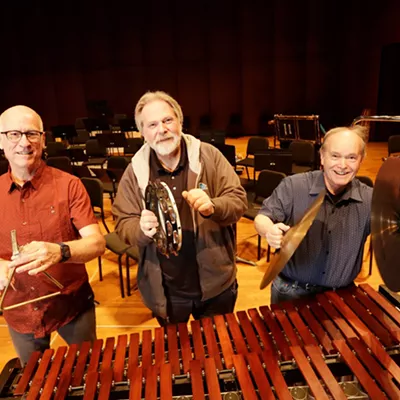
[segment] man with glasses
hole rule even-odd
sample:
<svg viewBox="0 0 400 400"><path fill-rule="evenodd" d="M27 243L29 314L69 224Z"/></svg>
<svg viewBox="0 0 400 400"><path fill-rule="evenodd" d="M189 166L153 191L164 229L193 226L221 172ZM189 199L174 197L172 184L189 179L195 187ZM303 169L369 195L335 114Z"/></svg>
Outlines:
<svg viewBox="0 0 400 400"><path fill-rule="evenodd" d="M317 216L307 234L293 256L272 284L271 291L271 303L287 301L338 288L346 287L352 285L362 266L364 244L370 232L370 214L372 195L372 189L358 180L356 176L366 153L367 132L363 126L334 128L326 133L320 152L322 170L292 175L284 179L269 198L265 200L255 220L255 228L261 236L265 237L272 248L280 248L284 234L303 217L304 213L322 190L326 190L326 196Z"/></svg>
<svg viewBox="0 0 400 400"><path fill-rule="evenodd" d="M97 257L104 252L105 242L93 213L89 198L82 183L78 178L57 169L47 166L41 158L45 139L42 120L35 111L25 106L17 106L7 109L0 117L0 144L9 162L9 172L0 176L0 196L1 200L0 217L0 290L5 289L13 270L13 276L4 299L4 314L14 346L23 364L27 361L34 350L44 351L50 345L50 334L55 331L69 344L96 340L94 298L84 263ZM19 247L13 246L9 235L14 229ZM47 296L61 289L61 294L53 297ZM16 308L7 308L20 303L27 303ZM49 297L38 301L28 302L44 296Z"/></svg>

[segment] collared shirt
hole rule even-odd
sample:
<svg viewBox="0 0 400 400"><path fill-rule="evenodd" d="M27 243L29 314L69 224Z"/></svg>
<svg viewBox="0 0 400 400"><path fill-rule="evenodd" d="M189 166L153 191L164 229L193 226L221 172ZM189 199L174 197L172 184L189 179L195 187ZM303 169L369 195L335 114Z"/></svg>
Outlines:
<svg viewBox="0 0 400 400"><path fill-rule="evenodd" d="M177 256L170 255L169 258L158 253L158 256L163 274L163 280L166 293L171 295L192 298L201 298L201 293L196 255L194 228L191 210L188 204L182 196L182 192L187 189L188 165L188 159L185 141L181 139L181 153L179 162L174 171L170 172L163 167L154 150L150 151L150 180L154 181L157 179L166 183L170 189L174 197L179 214L182 230L182 246Z"/></svg>
<svg viewBox="0 0 400 400"><path fill-rule="evenodd" d="M79 230L86 226L97 223L85 188L78 178L54 168L48 167L43 161L33 178L21 187L13 182L10 171L0 177L0 194L1 198L0 219L1 223L0 238L0 258L10 260L12 253L10 231L16 229L18 245L22 246L34 241L42 241L56 243L79 239ZM22 333L32 333L37 337L42 337L66 324L93 305L93 293L88 282L87 272L83 263L66 263L52 265L47 271L64 286L62 294L49 299L39 301L10 310L4 311L4 316L8 324L16 331ZM10 286L5 298L4 306L15 304L55 292L59 290L43 273L32 277L27 273L15 274L15 291Z"/></svg>
<svg viewBox="0 0 400 400"><path fill-rule="evenodd" d="M335 288L349 285L355 278L361 269L363 252L365 241L370 232L370 217L372 193L372 189L355 178L348 186L340 198L334 203L328 192L314 221L307 234L292 257L282 271L284 275L293 280L314 285L318 285ZM269 198L265 199L259 213L267 216L275 223L280 222L292 226L299 222L308 208L325 187L323 171L313 171L302 174L298 174L285 178L275 190Z"/></svg>

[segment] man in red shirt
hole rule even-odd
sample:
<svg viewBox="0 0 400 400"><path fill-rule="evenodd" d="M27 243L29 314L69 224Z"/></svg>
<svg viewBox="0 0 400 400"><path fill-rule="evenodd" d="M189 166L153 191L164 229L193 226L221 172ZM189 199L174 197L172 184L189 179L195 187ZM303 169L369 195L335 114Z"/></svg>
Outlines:
<svg viewBox="0 0 400 400"><path fill-rule="evenodd" d="M89 198L83 185L78 178L57 169L47 166L41 158L45 141L42 120L34 110L24 106L15 106L5 111L0 117L0 144L10 165L9 172L0 176L0 196L1 200L0 217L1 224L0 235L0 290L6 286L11 269L16 267L12 284L9 288L3 305L5 309L4 314L14 346L22 363L26 363L34 350L44 350L49 347L51 333L57 331L68 344L95 340L96 336L95 324L94 295L89 283L84 263L101 255L105 249L105 242L93 213ZM57 296L27 304L14 309L6 310L7 306L31 300L55 292L59 290L42 271L46 271L63 285L62 293ZM21 246L19 256L12 257L10 230L16 230L17 242Z"/></svg>

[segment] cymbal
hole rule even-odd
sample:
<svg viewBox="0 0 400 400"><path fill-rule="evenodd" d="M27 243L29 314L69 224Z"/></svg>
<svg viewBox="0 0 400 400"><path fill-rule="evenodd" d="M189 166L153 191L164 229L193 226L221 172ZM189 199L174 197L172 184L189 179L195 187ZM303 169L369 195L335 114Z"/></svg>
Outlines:
<svg viewBox="0 0 400 400"><path fill-rule="evenodd" d="M389 157L382 165L377 175L373 191L371 213L371 229L372 243L378 268L383 280L389 289L396 292L400 291L399 257L400 255L400 158L396 157Z"/></svg>
<svg viewBox="0 0 400 400"><path fill-rule="evenodd" d="M305 213L301 220L287 231L283 238L281 247L268 266L260 284L260 289L264 289L280 272L290 259L307 233L319 211L324 199L326 192L324 188L320 193Z"/></svg>

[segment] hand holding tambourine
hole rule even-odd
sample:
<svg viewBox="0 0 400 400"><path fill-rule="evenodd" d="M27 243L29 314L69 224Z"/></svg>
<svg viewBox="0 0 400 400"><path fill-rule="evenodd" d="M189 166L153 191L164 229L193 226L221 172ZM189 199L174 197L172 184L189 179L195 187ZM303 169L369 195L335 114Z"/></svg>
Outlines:
<svg viewBox="0 0 400 400"><path fill-rule="evenodd" d="M141 214L140 223L140 227L142 231L147 237L152 238L156 234L159 223L157 218L155 214L151 211L150 210L144 209Z"/></svg>
<svg viewBox="0 0 400 400"><path fill-rule="evenodd" d="M145 194L145 198L146 210L141 211L140 226L146 236L153 238L160 253L168 257L172 254L177 256L182 244L182 232L179 214L174 197L167 184L158 180L148 184Z"/></svg>

